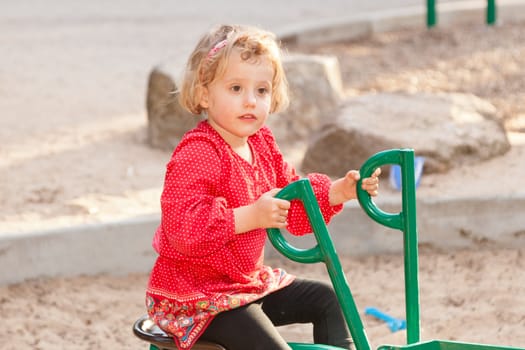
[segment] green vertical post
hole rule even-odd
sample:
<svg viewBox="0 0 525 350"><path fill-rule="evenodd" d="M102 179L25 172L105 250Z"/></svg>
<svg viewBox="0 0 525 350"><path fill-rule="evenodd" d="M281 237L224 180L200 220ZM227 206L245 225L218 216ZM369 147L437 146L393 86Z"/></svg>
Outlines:
<svg viewBox="0 0 525 350"><path fill-rule="evenodd" d="M434 0L426 0L427 14L426 19L427 27L430 28L437 24L437 20L436 1ZM493 25L496 23L497 11L496 0L487 0L486 19L486 23L489 25Z"/></svg>
<svg viewBox="0 0 525 350"><path fill-rule="evenodd" d="M437 21L436 8L435 0L427 0L427 27L430 28L436 25Z"/></svg>
<svg viewBox="0 0 525 350"><path fill-rule="evenodd" d="M415 179L414 152L406 150L400 154L402 166L402 212L404 239L404 254L405 284L406 304L407 326L407 343L412 344L420 341L420 313L419 309L418 254L418 239L416 217Z"/></svg>
<svg viewBox="0 0 525 350"><path fill-rule="evenodd" d="M488 0L487 6L486 17L486 23L489 25L494 25L496 22L496 1L494 0Z"/></svg>

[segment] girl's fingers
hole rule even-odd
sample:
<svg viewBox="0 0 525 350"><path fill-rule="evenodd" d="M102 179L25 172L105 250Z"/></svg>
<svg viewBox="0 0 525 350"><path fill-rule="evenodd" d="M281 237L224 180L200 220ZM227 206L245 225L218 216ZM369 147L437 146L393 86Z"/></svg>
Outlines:
<svg viewBox="0 0 525 350"><path fill-rule="evenodd" d="M379 178L375 177L370 177L372 178L368 178L364 180L363 181L363 185L366 186L379 186Z"/></svg>
<svg viewBox="0 0 525 350"><path fill-rule="evenodd" d="M378 195L379 183L379 176L381 172L380 168L377 168L369 178L364 179L362 184L362 188L369 193L369 195L373 196L377 196Z"/></svg>
<svg viewBox="0 0 525 350"><path fill-rule="evenodd" d="M351 170L347 172L346 177L346 178L351 180L355 182L356 182L360 179L360 175L359 171L355 170Z"/></svg>
<svg viewBox="0 0 525 350"><path fill-rule="evenodd" d="M286 200L281 200L278 204L279 209L283 210L287 210L286 211L290 208L290 202Z"/></svg>

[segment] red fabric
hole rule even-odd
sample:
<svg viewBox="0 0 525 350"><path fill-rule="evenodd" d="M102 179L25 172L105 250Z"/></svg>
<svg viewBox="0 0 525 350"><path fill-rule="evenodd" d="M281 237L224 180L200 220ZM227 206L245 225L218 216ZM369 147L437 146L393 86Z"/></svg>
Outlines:
<svg viewBox="0 0 525 350"><path fill-rule="evenodd" d="M266 230L260 229L241 234L235 234L233 209L253 203L264 193L275 187L281 188L299 178L294 169L285 162L269 129L265 127L248 139L253 155L253 164L249 163L236 154L212 127L204 120L193 130L187 133L175 150L167 167L163 192L161 198L162 218L153 240L153 246L159 255L150 275L146 301L149 314L164 330L173 335L179 348L190 348L215 315L256 300L291 283L294 277L279 269L273 269L263 264ZM342 209L342 205L331 207L328 201L328 193L331 182L327 176L320 174L309 174L310 179L326 222ZM288 219L290 232L298 236L312 231L302 205L299 201L292 201Z"/></svg>

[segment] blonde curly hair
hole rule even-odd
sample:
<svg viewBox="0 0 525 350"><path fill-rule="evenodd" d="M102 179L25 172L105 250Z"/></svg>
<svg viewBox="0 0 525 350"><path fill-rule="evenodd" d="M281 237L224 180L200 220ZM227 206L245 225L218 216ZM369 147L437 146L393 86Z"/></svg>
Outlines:
<svg viewBox="0 0 525 350"><path fill-rule="evenodd" d="M203 89L220 77L224 72L233 49L239 53L242 60L255 62L262 57L267 57L273 66L274 70L271 99L270 113L275 113L283 110L289 105L288 86L282 63L282 53L274 34L254 27L237 25L221 25L203 36L194 49L188 60L185 73L179 93L179 99L182 106L193 114L201 114L204 109L200 103Z"/></svg>

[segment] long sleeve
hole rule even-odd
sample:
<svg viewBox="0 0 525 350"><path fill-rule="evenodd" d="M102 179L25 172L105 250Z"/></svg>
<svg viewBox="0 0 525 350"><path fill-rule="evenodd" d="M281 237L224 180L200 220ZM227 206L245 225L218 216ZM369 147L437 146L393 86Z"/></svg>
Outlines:
<svg viewBox="0 0 525 350"><path fill-rule="evenodd" d="M203 256L212 253L225 245L235 235L233 209L229 207L226 198L216 195L220 179L221 167L219 155L213 144L205 140L191 138L179 147L168 164L165 179L164 189L161 198L162 218L161 227L165 237L176 251L184 255L197 256Z"/></svg>

